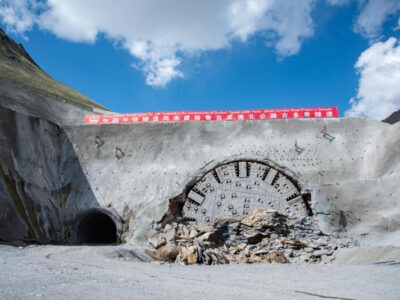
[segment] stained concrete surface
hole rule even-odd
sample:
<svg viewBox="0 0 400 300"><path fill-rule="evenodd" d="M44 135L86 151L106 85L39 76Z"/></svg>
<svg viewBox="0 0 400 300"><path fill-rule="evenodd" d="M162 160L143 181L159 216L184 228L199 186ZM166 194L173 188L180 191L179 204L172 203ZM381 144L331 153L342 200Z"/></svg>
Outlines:
<svg viewBox="0 0 400 300"><path fill-rule="evenodd" d="M35 246L22 249L6 246L0 246L0 298L7 299L171 299L289 299L398 299L400 294L400 266L371 266L295 265L260 264L252 265L186 266L130 261L122 261L110 255L120 248L116 246L93 247L85 246L70 247L62 246Z"/></svg>
<svg viewBox="0 0 400 300"><path fill-rule="evenodd" d="M253 160L272 165L296 181L303 190L312 192L312 207L325 233L342 232L373 240L382 240L399 231L400 225L400 185L400 158L398 145L400 145L400 123L392 125L362 118L282 120L217 122L195 122L81 126L67 126L65 129L73 145L88 181L100 205L111 205L127 224L126 241L143 242L154 232L154 223L162 219L168 210L169 200L184 193L188 185L219 164L235 160ZM320 132L324 129L335 138L332 142ZM295 148L295 142L305 150L299 154ZM102 141L101 147L96 142L96 138ZM117 156L116 150L124 152Z"/></svg>

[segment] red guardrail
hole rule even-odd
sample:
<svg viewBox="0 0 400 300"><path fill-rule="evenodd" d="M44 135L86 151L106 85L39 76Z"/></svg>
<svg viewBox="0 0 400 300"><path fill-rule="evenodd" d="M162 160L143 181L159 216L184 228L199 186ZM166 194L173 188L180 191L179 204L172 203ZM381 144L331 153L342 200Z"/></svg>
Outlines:
<svg viewBox="0 0 400 300"><path fill-rule="evenodd" d="M338 118L338 107L316 107L314 108L297 108L275 109L246 110L234 111L190 111L168 112L129 113L123 114L90 115L86 115L84 120L85 124L121 124L132 123L155 122L170 122L193 121L221 121L244 120L256 120L279 119L313 118Z"/></svg>

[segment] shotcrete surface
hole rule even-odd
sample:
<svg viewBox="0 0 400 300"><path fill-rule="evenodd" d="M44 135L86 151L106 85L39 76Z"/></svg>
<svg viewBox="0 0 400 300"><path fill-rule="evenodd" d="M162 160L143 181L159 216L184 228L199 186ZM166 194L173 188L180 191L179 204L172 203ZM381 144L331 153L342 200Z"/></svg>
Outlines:
<svg viewBox="0 0 400 300"><path fill-rule="evenodd" d="M50 299L189 299L314 299L318 298L337 299L397 299L400 294L400 266L360 266L260 264L252 265L188 266L140 262L136 261L122 261L109 255L118 247L93 247L37 246L20 249L8 246L0 246L0 299L35 299L39 298Z"/></svg>
<svg viewBox="0 0 400 300"><path fill-rule="evenodd" d="M276 120L262 121L204 122L84 126L68 126L66 130L94 193L100 205L111 205L125 220L130 225L127 240L144 241L151 232L155 221L159 221L168 210L169 200L182 194L188 186L218 164L239 159L252 159L268 163L297 181L302 189L313 192L313 208L325 233L343 231L360 236L383 239L400 228L400 185L400 158L398 146L400 142L400 124L391 125L362 118L340 119ZM323 136L323 129L335 138L331 141ZM295 143L304 150L298 154ZM96 139L101 139L101 145L96 144Z"/></svg>

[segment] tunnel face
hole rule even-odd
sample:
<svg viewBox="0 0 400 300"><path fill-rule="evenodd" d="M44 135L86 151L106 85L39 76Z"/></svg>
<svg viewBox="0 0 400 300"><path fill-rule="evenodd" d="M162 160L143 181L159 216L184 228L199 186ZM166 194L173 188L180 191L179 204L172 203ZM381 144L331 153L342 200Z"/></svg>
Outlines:
<svg viewBox="0 0 400 300"><path fill-rule="evenodd" d="M278 170L260 162L248 161L235 161L220 166L206 173L188 192L183 209L183 215L187 221L193 221L197 223L209 222L218 219L243 216L247 215L257 208L272 209L278 210L288 215L292 215L307 216L307 209L305 201L295 184L288 177Z"/></svg>
<svg viewBox="0 0 400 300"><path fill-rule="evenodd" d="M110 216L100 211L96 211L89 214L82 218L78 226L77 233L77 243L82 244L112 244L117 242L117 230L116 225Z"/></svg>

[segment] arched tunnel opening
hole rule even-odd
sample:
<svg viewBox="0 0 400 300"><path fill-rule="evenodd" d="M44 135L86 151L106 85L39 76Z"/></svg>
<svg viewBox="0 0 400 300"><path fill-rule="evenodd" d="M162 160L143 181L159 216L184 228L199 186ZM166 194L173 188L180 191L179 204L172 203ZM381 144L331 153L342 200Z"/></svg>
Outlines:
<svg viewBox="0 0 400 300"><path fill-rule="evenodd" d="M297 182L279 168L271 166L264 162L251 160L238 160L236 161L226 162L215 167L199 178L188 187L184 196L184 204L180 206L183 218L186 222L199 223L207 223L219 219L242 217L250 214L256 209L270 209L279 211L288 216L311 216L312 214L309 195L302 193ZM175 204L174 208L179 207Z"/></svg>
<svg viewBox="0 0 400 300"><path fill-rule="evenodd" d="M95 211L83 217L79 223L76 234L76 242L79 244L113 244L118 242L117 226L111 217L104 213L100 211Z"/></svg>

